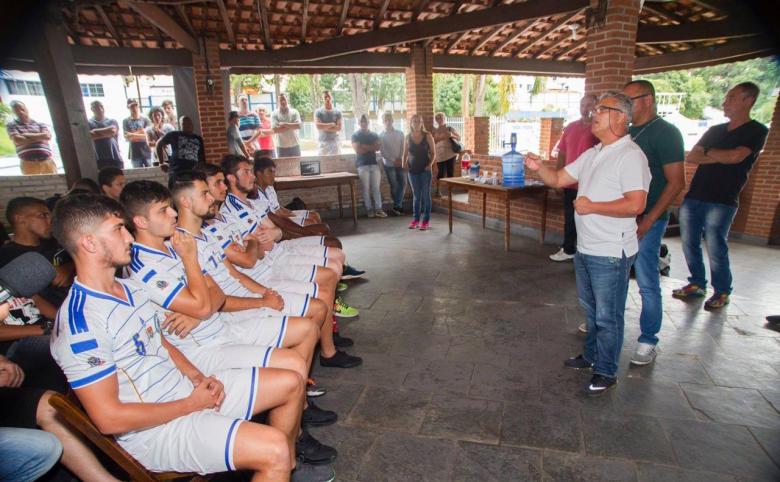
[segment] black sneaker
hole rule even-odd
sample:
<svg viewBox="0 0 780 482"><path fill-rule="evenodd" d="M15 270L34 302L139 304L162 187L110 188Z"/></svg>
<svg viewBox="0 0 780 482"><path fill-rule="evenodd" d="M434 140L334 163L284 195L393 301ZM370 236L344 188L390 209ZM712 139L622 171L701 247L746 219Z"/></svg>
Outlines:
<svg viewBox="0 0 780 482"><path fill-rule="evenodd" d="M349 265L345 265L342 273L341 280L348 280L352 279L361 278L365 273L365 271L357 269Z"/></svg>
<svg viewBox="0 0 780 482"><path fill-rule="evenodd" d="M313 401L309 397L308 402L308 407L304 409L301 421L301 424L307 426L326 426L335 423L338 419L338 415L332 411L322 409L315 405Z"/></svg>
<svg viewBox="0 0 780 482"><path fill-rule="evenodd" d="M322 367L326 367L349 368L356 367L362 364L362 360L360 357L352 356L343 351L337 350L335 355L329 358L326 358L320 355L320 364Z"/></svg>
<svg viewBox="0 0 780 482"><path fill-rule="evenodd" d="M584 394L588 396L599 396L615 386L617 383L617 379L597 374L594 374L588 386L585 387Z"/></svg>
<svg viewBox="0 0 780 482"><path fill-rule="evenodd" d="M331 463L335 461L338 454L336 449L332 447L323 444L317 440L304 428L301 435L296 442L296 457L302 457L304 462L308 464L318 465Z"/></svg>
<svg viewBox="0 0 780 482"><path fill-rule="evenodd" d="M402 215L401 211L397 208L394 208L389 211L390 216L397 217Z"/></svg>
<svg viewBox="0 0 780 482"><path fill-rule="evenodd" d="M770 325L774 325L776 327L780 327L780 315L768 315L770 316L766 316L766 320Z"/></svg>
<svg viewBox="0 0 780 482"><path fill-rule="evenodd" d="M333 341L335 346L339 348L346 348L350 347L354 345L354 341L350 338L346 337L342 337L337 331L333 335Z"/></svg>
<svg viewBox="0 0 780 482"><path fill-rule="evenodd" d="M306 462L300 457L299 457L296 464L296 468L291 473L290 482L331 482L335 480L335 471L328 465L314 465Z"/></svg>
<svg viewBox="0 0 780 482"><path fill-rule="evenodd" d="M564 366L570 368L581 370L587 370L593 368L593 364L587 361L581 353L580 355L568 359L564 361Z"/></svg>

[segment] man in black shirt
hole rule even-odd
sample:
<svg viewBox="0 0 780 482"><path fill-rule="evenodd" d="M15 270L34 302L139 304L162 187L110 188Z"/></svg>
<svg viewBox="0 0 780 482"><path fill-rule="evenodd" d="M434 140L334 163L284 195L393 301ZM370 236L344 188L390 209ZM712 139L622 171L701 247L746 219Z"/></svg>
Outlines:
<svg viewBox="0 0 780 482"><path fill-rule="evenodd" d="M202 137L193 133L194 127L192 120L186 116L182 116L180 120L181 131L172 131L164 135L157 143L156 148L158 159L164 159L163 153L167 145L171 146L172 151L167 164L167 168L162 164L164 171L166 168L170 179L175 177L176 173L191 170L198 163L205 163L205 156L204 143Z"/></svg>
<svg viewBox="0 0 780 482"><path fill-rule="evenodd" d="M730 122L711 127L687 156L686 161L698 165L689 190L680 209L680 222L684 253L690 274L688 286L673 291L673 296L681 300L706 295L706 277L701 246L702 235L707 245L714 293L705 303L705 309L711 310L721 308L727 304L732 290L732 276L730 270L727 239L731 224L737 211L739 195L745 184L750 170L764 145L768 132L765 126L750 118L750 111L759 94L759 88L749 81L733 87L727 94L723 103L724 114Z"/></svg>

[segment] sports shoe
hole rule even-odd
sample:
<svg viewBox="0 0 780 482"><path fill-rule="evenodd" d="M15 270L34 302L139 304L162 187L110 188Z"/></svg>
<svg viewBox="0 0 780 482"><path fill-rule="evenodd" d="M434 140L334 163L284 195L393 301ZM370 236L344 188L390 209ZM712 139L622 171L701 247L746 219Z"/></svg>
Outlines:
<svg viewBox="0 0 780 482"><path fill-rule="evenodd" d="M419 228L420 231L424 231L430 229L430 223L427 221L424 222L423 221Z"/></svg>
<svg viewBox="0 0 780 482"><path fill-rule="evenodd" d="M390 210L389 215L395 217L401 216L402 214L400 210L395 208L394 208Z"/></svg>
<svg viewBox="0 0 780 482"><path fill-rule="evenodd" d="M599 396L615 386L617 383L617 378L612 378L597 374L594 374L589 384L584 388L584 394L590 396Z"/></svg>
<svg viewBox="0 0 780 482"><path fill-rule="evenodd" d="M346 348L350 347L354 345L354 341L350 338L346 337L342 337L337 331L333 335L333 339L334 345L338 348Z"/></svg>
<svg viewBox="0 0 780 482"><path fill-rule="evenodd" d="M578 327L578 331L582 333L588 333L587 324L585 323L581 323Z"/></svg>
<svg viewBox="0 0 780 482"><path fill-rule="evenodd" d="M365 270L359 270L355 268L350 265L345 265L342 273L341 280L348 280L352 279L361 278L365 274Z"/></svg>
<svg viewBox="0 0 780 482"><path fill-rule="evenodd" d="M710 298L705 301L704 306L704 310L714 310L722 308L728 304L729 304L729 294L725 293L714 293Z"/></svg>
<svg viewBox="0 0 780 482"><path fill-rule="evenodd" d="M780 315L768 315L770 316L766 316L766 321L771 325L776 326L780 326Z"/></svg>
<svg viewBox="0 0 780 482"><path fill-rule="evenodd" d="M368 218L372 218L376 217L376 215L375 211L371 210L367 212L367 216Z"/></svg>
<svg viewBox="0 0 780 482"><path fill-rule="evenodd" d="M311 399L307 399L309 405L304 409L301 421L301 425L312 426L325 426L333 424L339 419L335 412L319 408Z"/></svg>
<svg viewBox="0 0 780 482"><path fill-rule="evenodd" d="M375 216L381 218L386 218L388 217L387 213L383 210L380 209L375 211Z"/></svg>
<svg viewBox="0 0 780 482"><path fill-rule="evenodd" d="M319 386L315 380L311 378L307 378L307 396L312 398L321 396L326 394L327 390L323 387Z"/></svg>
<svg viewBox="0 0 780 482"><path fill-rule="evenodd" d="M702 297L706 295L706 290L697 285L689 282L689 284L681 288L672 291L672 297L683 300L694 298Z"/></svg>
<svg viewBox="0 0 780 482"><path fill-rule="evenodd" d="M581 370L593 369L593 363L587 361L582 354L579 355L568 359L564 361L564 366L570 368Z"/></svg>
<svg viewBox="0 0 780 482"><path fill-rule="evenodd" d="M574 254L569 254L565 253L564 249L562 247L559 251L553 254L549 255L549 259L553 260L551 261L562 262L571 260L575 257Z"/></svg>
<svg viewBox="0 0 780 482"><path fill-rule="evenodd" d="M655 345L647 343L640 342L637 346L635 351L630 360L630 364L641 366L647 365L653 362L657 355Z"/></svg>
<svg viewBox="0 0 780 482"><path fill-rule="evenodd" d="M315 465L308 463L306 463L302 457L298 457L296 467L291 473L290 482L331 482L335 480L335 472L330 465Z"/></svg>
<svg viewBox="0 0 780 482"><path fill-rule="evenodd" d="M337 283L337 292L342 292L347 290L348 288L348 284L346 283L341 282Z"/></svg>
<svg viewBox="0 0 780 482"><path fill-rule="evenodd" d="M418 228L420 224L419 221L413 221L408 225L408 229L416 229Z"/></svg>
<svg viewBox="0 0 780 482"><path fill-rule="evenodd" d="M341 297L337 297L335 301L334 308L334 314L339 317L348 318L355 317L359 315L359 311L345 303Z"/></svg>
<svg viewBox="0 0 780 482"><path fill-rule="evenodd" d="M335 354L331 358L326 358L320 355L320 366L324 367L347 368L351 368L356 367L362 364L362 358L347 354L346 352L337 350Z"/></svg>

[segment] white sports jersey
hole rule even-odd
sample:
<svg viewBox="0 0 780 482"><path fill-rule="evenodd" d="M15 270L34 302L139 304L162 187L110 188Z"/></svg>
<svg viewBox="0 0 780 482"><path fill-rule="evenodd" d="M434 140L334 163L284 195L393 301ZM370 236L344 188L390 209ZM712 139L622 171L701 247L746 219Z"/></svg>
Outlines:
<svg viewBox="0 0 780 482"><path fill-rule="evenodd" d="M166 241L166 247L169 253L157 250L136 242L132 244L131 262L126 269L128 277L140 283L145 289L147 294L153 302L167 309L187 282L185 269L181 259L173 248L170 243ZM219 318L219 312L203 321L183 340L177 336L172 336L168 339L176 346L182 348L186 345L194 343L199 346L218 339L225 334L225 325Z"/></svg>
<svg viewBox="0 0 780 482"><path fill-rule="evenodd" d="M266 204L268 209L272 212L276 212L281 207L278 200L277 194L273 186L268 186L266 189L258 188L258 198L254 200L256 208L260 209L263 204Z"/></svg>
<svg viewBox="0 0 780 482"><path fill-rule="evenodd" d="M248 234L256 230L257 228L267 216L268 211L264 209L263 210L257 209L252 202L247 203L236 196L229 193L226 198L219 211L227 216L231 216L238 221L241 227L242 235L244 237Z"/></svg>
<svg viewBox="0 0 780 482"><path fill-rule="evenodd" d="M88 288L75 279L71 289L58 312L51 338L51 348L52 354L74 389L82 388L117 374L120 401L127 403L161 403L188 397L193 388L191 382L176 368L162 342L160 323L163 318L159 308L147 295L145 290L136 281L117 279L125 291L124 299ZM117 437L121 440L134 432Z"/></svg>
<svg viewBox="0 0 780 482"><path fill-rule="evenodd" d="M203 232L218 239L221 243L221 247L223 251L232 243L236 243L240 246L244 246L243 234L241 227L234 217L220 212L215 218L208 220L204 220L201 227Z"/></svg>
<svg viewBox="0 0 780 482"><path fill-rule="evenodd" d="M203 271L210 276L214 281L227 295L238 296L245 296L248 291L240 283L237 279L232 276L224 263L225 255L222 246L223 241L202 231L196 234L189 233L181 228L176 229L194 236L198 249L198 256L200 265Z"/></svg>

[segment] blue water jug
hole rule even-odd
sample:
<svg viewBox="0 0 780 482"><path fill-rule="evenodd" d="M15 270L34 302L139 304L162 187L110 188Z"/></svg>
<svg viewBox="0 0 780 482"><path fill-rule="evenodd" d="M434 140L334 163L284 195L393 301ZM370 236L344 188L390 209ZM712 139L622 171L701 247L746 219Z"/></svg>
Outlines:
<svg viewBox="0 0 780 482"><path fill-rule="evenodd" d="M511 134L510 142L511 150L502 156L503 185L506 187L520 187L524 186L524 156L515 150L517 142L516 132Z"/></svg>

